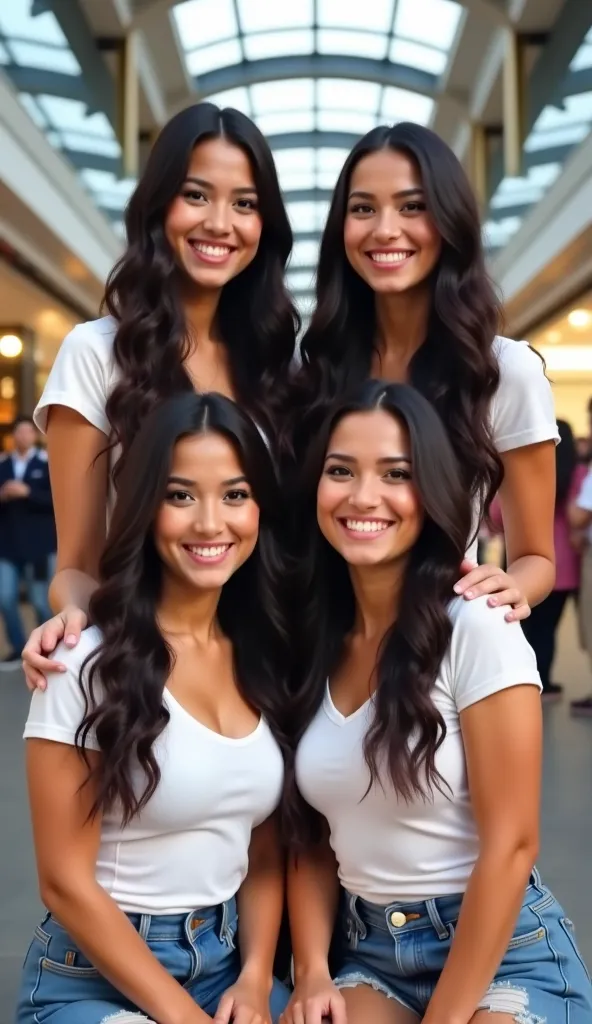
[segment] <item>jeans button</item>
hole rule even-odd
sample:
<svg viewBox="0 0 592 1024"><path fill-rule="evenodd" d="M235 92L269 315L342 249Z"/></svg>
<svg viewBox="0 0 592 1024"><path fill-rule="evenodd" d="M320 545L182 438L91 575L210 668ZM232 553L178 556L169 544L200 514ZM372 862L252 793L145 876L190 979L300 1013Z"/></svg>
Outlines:
<svg viewBox="0 0 592 1024"><path fill-rule="evenodd" d="M405 914L398 911L393 911L390 916L390 922L394 927L399 928L406 924L407 919Z"/></svg>

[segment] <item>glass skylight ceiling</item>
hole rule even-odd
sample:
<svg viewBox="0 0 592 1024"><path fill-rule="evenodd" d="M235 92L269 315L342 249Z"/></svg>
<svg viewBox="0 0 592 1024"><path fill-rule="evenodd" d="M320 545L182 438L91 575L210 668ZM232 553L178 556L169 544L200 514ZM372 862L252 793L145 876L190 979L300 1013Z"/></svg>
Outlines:
<svg viewBox="0 0 592 1024"><path fill-rule="evenodd" d="M528 213L543 197L559 176L562 168L572 149L583 141L592 129L592 92L569 92L578 85L572 74L592 67L592 30L591 28L570 64L561 106L548 106L543 109L526 141L524 148L526 164L536 156L537 163L529 169L524 177L504 178L493 196L490 206L490 213L495 217L486 222L484 229L486 243L491 250L504 247L520 227ZM545 163L545 154L550 159Z"/></svg>
<svg viewBox="0 0 592 1024"><path fill-rule="evenodd" d="M355 0L305 0L289 3L278 0L187 0L172 9L189 72L195 77L199 95L220 105L236 107L254 119L271 141L295 233L318 234L326 217L328 197L353 141L378 124L407 120L428 124L433 115L435 94L463 15L463 8L452 0L373 0L365 4ZM313 56L345 58L340 77L287 77L219 91L217 72L274 58L294 59ZM291 265L290 282L295 291L310 291L317 243L297 242ZM389 64L398 66L411 81L413 73L425 84L422 92L364 79L363 59L383 63L383 77L388 77ZM299 134L293 146L281 138L289 133ZM347 58L358 59L345 78ZM330 145L326 144L329 132L334 136ZM344 144L339 146L339 134L344 135Z"/></svg>

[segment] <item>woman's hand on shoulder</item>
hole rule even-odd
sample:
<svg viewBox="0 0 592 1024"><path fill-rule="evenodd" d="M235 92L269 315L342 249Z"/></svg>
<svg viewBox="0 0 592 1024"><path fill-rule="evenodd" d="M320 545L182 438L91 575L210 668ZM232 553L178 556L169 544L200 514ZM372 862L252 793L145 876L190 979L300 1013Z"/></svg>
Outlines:
<svg viewBox="0 0 592 1024"><path fill-rule="evenodd" d="M297 984L289 1004L280 1019L280 1024L322 1024L327 1020L334 1024L347 1024L345 1000L327 972L303 977Z"/></svg>
<svg viewBox="0 0 592 1024"><path fill-rule="evenodd" d="M507 621L520 621L526 619L531 613L531 608L525 596L517 585L513 577L498 566L493 564L475 565L466 559L461 566L462 577L454 586L455 593L467 600L473 600L478 597L489 595L488 603L490 607L507 606L511 609L505 617Z"/></svg>
<svg viewBox="0 0 592 1024"><path fill-rule="evenodd" d="M87 616L80 608L69 606L33 631L22 653L23 667L27 687L31 690L39 689L44 690L47 684L46 674L66 671L66 665L49 657L62 639L68 647L73 648L79 642L81 633L88 624Z"/></svg>

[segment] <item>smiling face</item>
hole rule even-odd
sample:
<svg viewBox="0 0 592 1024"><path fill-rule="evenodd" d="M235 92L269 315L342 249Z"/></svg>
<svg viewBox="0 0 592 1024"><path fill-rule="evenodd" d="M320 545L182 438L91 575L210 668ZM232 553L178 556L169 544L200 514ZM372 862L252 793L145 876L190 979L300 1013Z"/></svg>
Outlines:
<svg viewBox="0 0 592 1024"><path fill-rule="evenodd" d="M233 446L221 434L207 433L184 438L176 444L171 464L166 494L158 512L154 526L154 544L168 574L193 589L218 590L253 552L258 539L259 511Z"/></svg>
<svg viewBox="0 0 592 1024"><path fill-rule="evenodd" d="M221 138L214 138L200 143L194 148L180 193L170 205L165 221L165 235L179 265L191 282L203 288L216 290L221 288L250 264L256 256L262 232L262 222L258 207L258 197L252 169L245 153L237 146Z"/></svg>
<svg viewBox="0 0 592 1024"><path fill-rule="evenodd" d="M424 191L418 168L413 160L403 152L386 148L360 159L351 176L344 230L344 242L347 258L353 268L375 293L384 294L405 292L426 282L438 261L442 245L441 237L426 207Z"/></svg>
<svg viewBox="0 0 592 1024"><path fill-rule="evenodd" d="M317 490L317 515L319 527L327 540L351 566L381 566L398 561L408 555L420 535L423 524L423 510L419 496L413 483L409 438L405 425L384 410L348 414L339 422L330 438L322 476Z"/></svg>

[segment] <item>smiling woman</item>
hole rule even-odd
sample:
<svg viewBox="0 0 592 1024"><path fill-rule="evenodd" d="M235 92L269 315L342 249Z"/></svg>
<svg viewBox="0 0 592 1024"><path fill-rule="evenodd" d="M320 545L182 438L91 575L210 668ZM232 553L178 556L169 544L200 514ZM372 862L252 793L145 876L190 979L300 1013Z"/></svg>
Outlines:
<svg viewBox="0 0 592 1024"><path fill-rule="evenodd" d="M46 656L63 636L75 645L87 620L88 601L95 586L108 516L114 498L113 481L122 470L127 452L144 418L162 399L186 392L217 391L237 400L264 432L273 449L279 415L285 412L289 373L299 319L286 290L283 275L293 242L270 148L256 125L240 112L203 103L185 109L164 126L126 210L127 249L109 277L105 299L107 317L78 326L63 342L36 412L37 425L46 432L58 535L58 570L49 595L57 616L32 634L23 655L29 685L44 685L44 673L60 667Z"/></svg>

